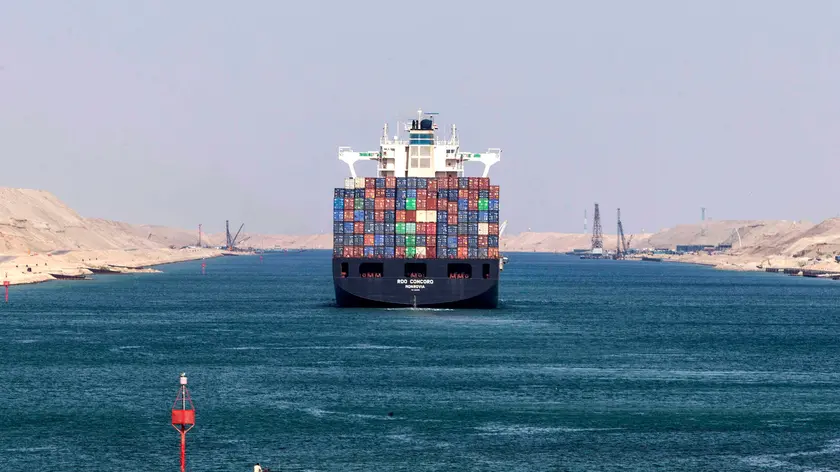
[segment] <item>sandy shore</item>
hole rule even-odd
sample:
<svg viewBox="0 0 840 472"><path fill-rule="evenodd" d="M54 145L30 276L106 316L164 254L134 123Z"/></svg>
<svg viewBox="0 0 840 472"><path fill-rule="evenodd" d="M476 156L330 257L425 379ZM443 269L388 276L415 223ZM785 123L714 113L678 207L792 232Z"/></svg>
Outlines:
<svg viewBox="0 0 840 472"><path fill-rule="evenodd" d="M681 263L700 264L722 270L745 271L764 271L768 268L785 269L793 269L825 271L840 273L840 263L835 262L833 257L820 260L811 259L806 257L794 257L779 255L765 257L745 256L734 254L686 254L682 255L662 255L650 256L660 258L664 261ZM633 256L636 260L642 256Z"/></svg>
<svg viewBox="0 0 840 472"><path fill-rule="evenodd" d="M222 250L192 248L188 249L87 250L71 251L59 251L51 253L38 253L11 255L0 255L0 275L3 281L8 280L11 285L36 283L55 280L64 276L77 276L90 275L97 271L116 273L160 272L152 266L222 256Z"/></svg>

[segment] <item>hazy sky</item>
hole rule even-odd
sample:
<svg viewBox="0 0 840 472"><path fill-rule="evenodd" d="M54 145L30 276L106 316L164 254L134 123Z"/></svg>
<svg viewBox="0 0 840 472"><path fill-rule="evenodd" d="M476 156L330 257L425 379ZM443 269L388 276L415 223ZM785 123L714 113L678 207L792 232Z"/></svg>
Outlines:
<svg viewBox="0 0 840 472"><path fill-rule="evenodd" d="M459 127L464 151L503 148L502 161L491 170L492 180L502 186L502 218L510 221L509 231L582 231L583 211L600 202L605 232L614 233L615 207L621 206L626 231L650 230L699 220L701 205L713 219L764 218L820 220L840 213L840 2L834 1L494 1L156 1L9 1L0 2L0 185L50 190L83 215L190 228L201 222L207 231L222 231L225 218L249 231L297 233L331 230L332 187L341 186L348 168L336 158L338 145L376 151L382 123L410 117L417 108L438 112L442 130L453 122Z"/></svg>

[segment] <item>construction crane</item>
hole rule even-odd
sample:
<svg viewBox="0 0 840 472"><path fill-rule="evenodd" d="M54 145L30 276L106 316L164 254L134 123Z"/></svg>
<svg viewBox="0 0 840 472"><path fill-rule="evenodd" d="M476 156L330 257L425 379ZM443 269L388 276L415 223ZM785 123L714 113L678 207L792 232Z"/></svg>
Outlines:
<svg viewBox="0 0 840 472"><path fill-rule="evenodd" d="M617 235L616 248L615 259L624 259L628 251L630 243L632 240L632 235L631 235L629 243L625 238L623 227L621 219L620 207L617 210Z"/></svg>
<svg viewBox="0 0 840 472"><path fill-rule="evenodd" d="M244 225L244 222L239 228L239 229L233 237L231 235L230 228L228 219L226 221L226 242L227 250L232 251L234 250L235 246L239 243L238 238Z"/></svg>

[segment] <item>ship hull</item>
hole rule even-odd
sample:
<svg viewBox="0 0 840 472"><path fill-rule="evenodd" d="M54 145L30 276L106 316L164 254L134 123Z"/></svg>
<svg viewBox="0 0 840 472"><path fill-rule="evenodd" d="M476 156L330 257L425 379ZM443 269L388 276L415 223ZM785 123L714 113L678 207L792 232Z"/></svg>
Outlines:
<svg viewBox="0 0 840 472"><path fill-rule="evenodd" d="M334 258L333 263L333 272L336 302L339 307L405 307L432 308L468 308L489 309L498 308L499 261L495 259L384 259L362 258ZM467 273L470 278L459 278Z"/></svg>

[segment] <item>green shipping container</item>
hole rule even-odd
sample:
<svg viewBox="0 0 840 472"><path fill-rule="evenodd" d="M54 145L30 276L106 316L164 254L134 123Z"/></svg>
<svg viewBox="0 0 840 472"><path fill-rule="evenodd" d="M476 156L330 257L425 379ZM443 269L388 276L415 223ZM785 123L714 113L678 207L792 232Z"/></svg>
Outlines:
<svg viewBox="0 0 840 472"><path fill-rule="evenodd" d="M409 247L413 249L416 245L416 236L414 235L406 235L406 247Z"/></svg>
<svg viewBox="0 0 840 472"><path fill-rule="evenodd" d="M407 247L406 250L406 257L409 258L415 258L416 256L416 248L414 247Z"/></svg>
<svg viewBox="0 0 840 472"><path fill-rule="evenodd" d="M412 223L405 223L405 234L410 235L408 234L412 235L416 234L416 223L410 222Z"/></svg>
<svg viewBox="0 0 840 472"><path fill-rule="evenodd" d="M481 211L487 211L489 208L489 200L487 199L479 199L478 204L478 210Z"/></svg>
<svg viewBox="0 0 840 472"><path fill-rule="evenodd" d="M357 210L364 210L364 199L358 198L356 198L354 202L354 209Z"/></svg>
<svg viewBox="0 0 840 472"><path fill-rule="evenodd" d="M407 198L406 201L406 210L416 210L416 198Z"/></svg>
<svg viewBox="0 0 840 472"><path fill-rule="evenodd" d="M406 223L396 223L396 234L405 234L406 232Z"/></svg>

